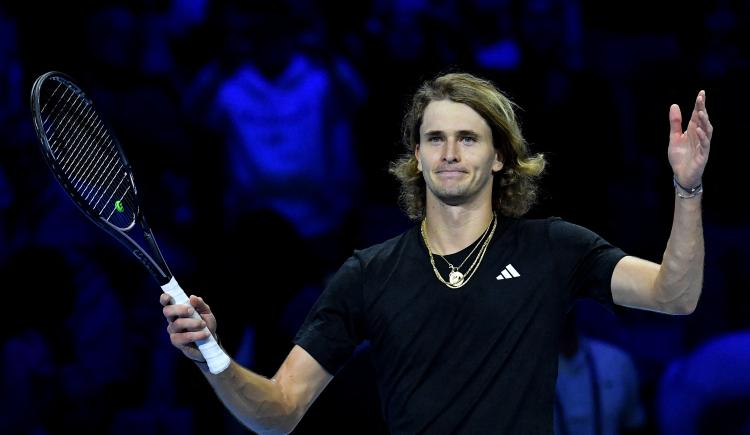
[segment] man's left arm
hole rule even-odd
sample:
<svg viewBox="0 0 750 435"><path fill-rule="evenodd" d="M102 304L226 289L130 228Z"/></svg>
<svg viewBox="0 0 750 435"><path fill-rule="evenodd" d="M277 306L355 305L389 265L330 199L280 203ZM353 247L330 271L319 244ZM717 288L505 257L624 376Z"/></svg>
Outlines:
<svg viewBox="0 0 750 435"><path fill-rule="evenodd" d="M697 306L703 284L704 250L701 209L701 180L708 157L713 130L705 107L705 91L700 91L686 129L683 133L681 112L677 105L672 105L669 112L670 134L668 153L669 161L674 173L675 187L675 205L672 229L661 264L630 256L625 257L619 261L614 270L611 283L613 300L619 305L673 314L691 314Z"/></svg>

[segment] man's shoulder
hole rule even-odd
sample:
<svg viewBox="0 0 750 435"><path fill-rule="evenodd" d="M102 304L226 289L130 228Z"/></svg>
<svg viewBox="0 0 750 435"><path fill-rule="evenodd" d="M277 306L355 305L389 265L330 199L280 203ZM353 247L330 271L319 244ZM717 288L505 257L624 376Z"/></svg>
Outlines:
<svg viewBox="0 0 750 435"><path fill-rule="evenodd" d="M539 217L535 217L531 218L527 217L517 218L518 221L526 225L536 226L540 226L545 227L551 225L573 225L572 222L560 216L550 215L551 216Z"/></svg>
<svg viewBox="0 0 750 435"><path fill-rule="evenodd" d="M549 217L503 217L507 222L507 228L514 232L528 235L530 233L544 233L549 229L551 225L559 223L568 223L561 218L554 216Z"/></svg>
<svg viewBox="0 0 750 435"><path fill-rule="evenodd" d="M414 236L414 232L416 231L416 227L412 226L401 233L384 241L375 244L365 248L355 250L353 255L361 260L365 264L369 263L374 260L386 258L398 250L400 246L401 246Z"/></svg>
<svg viewBox="0 0 750 435"><path fill-rule="evenodd" d="M522 224L524 228L531 229L546 230L550 236L554 239L561 237L571 236L575 236L579 237L589 235L596 235L596 232L588 227L579 223L573 222L563 217L553 215L548 217L540 218L524 218L519 220Z"/></svg>
<svg viewBox="0 0 750 435"><path fill-rule="evenodd" d="M557 216L551 215L553 216L533 217L523 216L519 217L515 217L505 216L501 218L509 221L518 225L541 226L548 225L553 222L566 222L562 217Z"/></svg>

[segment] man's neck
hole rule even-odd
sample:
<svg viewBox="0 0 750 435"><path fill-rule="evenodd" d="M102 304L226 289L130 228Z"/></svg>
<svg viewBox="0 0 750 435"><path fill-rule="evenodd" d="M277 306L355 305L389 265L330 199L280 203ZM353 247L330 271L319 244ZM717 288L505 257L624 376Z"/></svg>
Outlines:
<svg viewBox="0 0 750 435"><path fill-rule="evenodd" d="M443 203L432 203L428 200L426 211L427 225L426 231L433 252L442 255L449 255L461 251L470 245L482 235L491 223L493 215L491 204L487 203L475 208L464 206L450 206Z"/></svg>

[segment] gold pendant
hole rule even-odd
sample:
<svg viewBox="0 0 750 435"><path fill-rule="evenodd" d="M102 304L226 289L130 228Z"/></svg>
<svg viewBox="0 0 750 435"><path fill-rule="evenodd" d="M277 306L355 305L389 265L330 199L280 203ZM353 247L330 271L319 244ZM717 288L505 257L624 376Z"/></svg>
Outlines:
<svg viewBox="0 0 750 435"><path fill-rule="evenodd" d="M455 270L450 272L449 277L449 281L451 285L460 285L463 281L464 279L464 275L460 272Z"/></svg>

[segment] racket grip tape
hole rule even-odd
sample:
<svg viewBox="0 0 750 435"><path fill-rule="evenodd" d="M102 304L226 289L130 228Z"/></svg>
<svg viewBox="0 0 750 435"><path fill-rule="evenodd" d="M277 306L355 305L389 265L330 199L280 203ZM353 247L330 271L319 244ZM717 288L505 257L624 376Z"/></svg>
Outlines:
<svg viewBox="0 0 750 435"><path fill-rule="evenodd" d="M205 359L212 374L218 374L225 370L230 365L230 359L226 352L219 346L212 334L206 339L196 341L197 346ZM163 291L172 297L176 304L181 304L190 305L188 296L179 285L174 277L165 285L161 286ZM194 309L192 317L198 320L202 320L200 316ZM204 329L208 332L208 327Z"/></svg>

